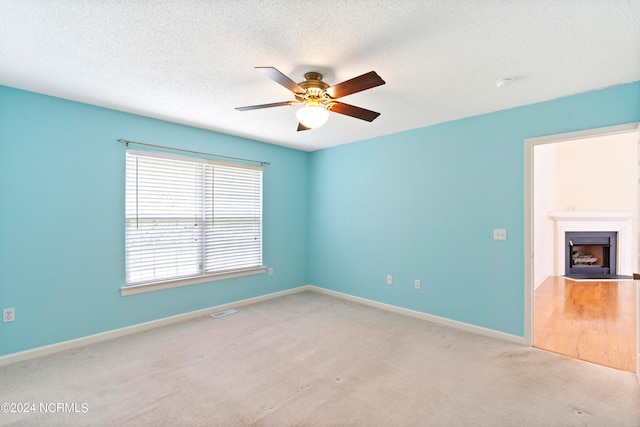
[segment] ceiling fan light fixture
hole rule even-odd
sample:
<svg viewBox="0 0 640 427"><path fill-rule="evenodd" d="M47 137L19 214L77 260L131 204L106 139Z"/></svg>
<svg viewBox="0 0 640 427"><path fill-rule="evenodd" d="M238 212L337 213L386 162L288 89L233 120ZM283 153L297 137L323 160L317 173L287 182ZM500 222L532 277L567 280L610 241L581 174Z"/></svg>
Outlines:
<svg viewBox="0 0 640 427"><path fill-rule="evenodd" d="M329 111L323 106L316 102L307 102L306 105L296 111L296 115L299 122L304 126L311 129L319 127L325 124L328 119L329 115Z"/></svg>

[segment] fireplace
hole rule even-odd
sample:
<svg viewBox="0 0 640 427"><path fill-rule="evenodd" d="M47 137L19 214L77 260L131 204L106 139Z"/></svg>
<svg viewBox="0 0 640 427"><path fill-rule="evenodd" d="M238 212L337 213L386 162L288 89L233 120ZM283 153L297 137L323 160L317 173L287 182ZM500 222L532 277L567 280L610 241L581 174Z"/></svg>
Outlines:
<svg viewBox="0 0 640 427"><path fill-rule="evenodd" d="M569 244L566 240L566 234L573 232L603 232L608 233L615 232L617 236L613 240L609 239L610 248L615 246L615 259L611 259L611 249L609 249L609 275L630 275L633 271L632 238L633 240L632 226L633 212L622 211L604 212L578 211L555 211L548 214L556 223L555 240L556 244L555 255L555 275L560 276L567 274L566 265L570 263L567 257L567 248ZM594 258L604 258L604 253L600 256ZM589 260L582 258L588 264Z"/></svg>
<svg viewBox="0 0 640 427"><path fill-rule="evenodd" d="M571 232L565 232L565 276L580 276L585 275L589 276L612 275L616 275L617 236L617 232L613 231L575 231Z"/></svg>

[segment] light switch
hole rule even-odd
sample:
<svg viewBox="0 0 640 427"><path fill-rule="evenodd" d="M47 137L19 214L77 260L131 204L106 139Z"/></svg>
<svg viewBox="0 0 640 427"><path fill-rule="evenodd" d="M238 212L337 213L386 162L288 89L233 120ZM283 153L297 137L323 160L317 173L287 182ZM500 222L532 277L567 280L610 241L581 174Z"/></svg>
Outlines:
<svg viewBox="0 0 640 427"><path fill-rule="evenodd" d="M507 233L506 229L494 229L494 240L507 240Z"/></svg>

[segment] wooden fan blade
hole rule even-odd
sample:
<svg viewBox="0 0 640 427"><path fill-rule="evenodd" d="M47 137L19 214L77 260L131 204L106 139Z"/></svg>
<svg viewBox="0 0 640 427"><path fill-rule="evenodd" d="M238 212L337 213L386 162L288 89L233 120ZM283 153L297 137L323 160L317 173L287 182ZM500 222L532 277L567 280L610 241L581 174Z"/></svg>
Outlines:
<svg viewBox="0 0 640 427"><path fill-rule="evenodd" d="M349 116L370 122L377 118L380 114L380 113L355 106L339 102L335 102L330 106L330 111Z"/></svg>
<svg viewBox="0 0 640 427"><path fill-rule="evenodd" d="M289 90L297 94L305 94L306 90L300 86L295 82L275 68L273 67L254 67L259 71L268 77Z"/></svg>
<svg viewBox="0 0 640 427"><path fill-rule="evenodd" d="M297 101L283 101L285 102L281 102L265 104L249 106L241 107L237 107L234 109L241 111L245 111L250 110L267 108L274 107L290 105L294 105L298 103Z"/></svg>
<svg viewBox="0 0 640 427"><path fill-rule="evenodd" d="M329 96L335 99L375 87L387 83L374 71L362 75L332 86L327 89L326 92Z"/></svg>
<svg viewBox="0 0 640 427"><path fill-rule="evenodd" d="M298 126L297 131L299 131L310 130L311 128L305 126L301 123L298 123Z"/></svg>

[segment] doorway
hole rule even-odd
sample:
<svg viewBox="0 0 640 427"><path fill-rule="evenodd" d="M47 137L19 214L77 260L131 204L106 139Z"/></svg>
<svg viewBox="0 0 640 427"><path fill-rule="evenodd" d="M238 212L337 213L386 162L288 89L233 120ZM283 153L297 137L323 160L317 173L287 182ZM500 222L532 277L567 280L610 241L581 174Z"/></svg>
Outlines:
<svg viewBox="0 0 640 427"><path fill-rule="evenodd" d="M545 211L561 210L566 211L587 211L602 210L597 203L591 203L589 199L602 198L602 189L598 187L599 182L575 176L575 171L569 173L585 190L569 197L565 194L557 194L554 187L551 195L547 194L547 200L539 200L536 196L535 186L540 176L540 164L536 164L535 150L552 150L554 145L564 143L580 144L578 140L596 139L600 137L618 137L624 134L633 139L633 144L638 144L639 123L630 124L530 139L525 140L525 317L525 340L530 345L534 345L534 312L535 290L549 277L562 276L563 272L557 272L556 252L553 243L557 238L552 220L541 224L535 219L540 217L540 210ZM554 174L562 175L565 171L554 164L552 168L547 165L547 170L552 172L545 175L548 182L554 182L557 178ZM635 159L630 159L636 169L633 181L632 199L635 200L640 191L640 186L637 180L638 172ZM634 253L638 254L637 243L638 218L636 214L634 221ZM640 270L637 257L632 262L632 270ZM610 210L625 210L614 203ZM635 349L636 355L640 347L636 338ZM635 206L628 210L638 211L638 204L634 202ZM631 282L626 285L636 287L638 282ZM640 321L637 305L634 313ZM640 357L636 357L636 363L640 365ZM576 162L580 161L580 155L576 155ZM567 189L561 189L557 191L561 193ZM636 367L635 371L640 375L640 371ZM621 274L632 274L628 271Z"/></svg>

